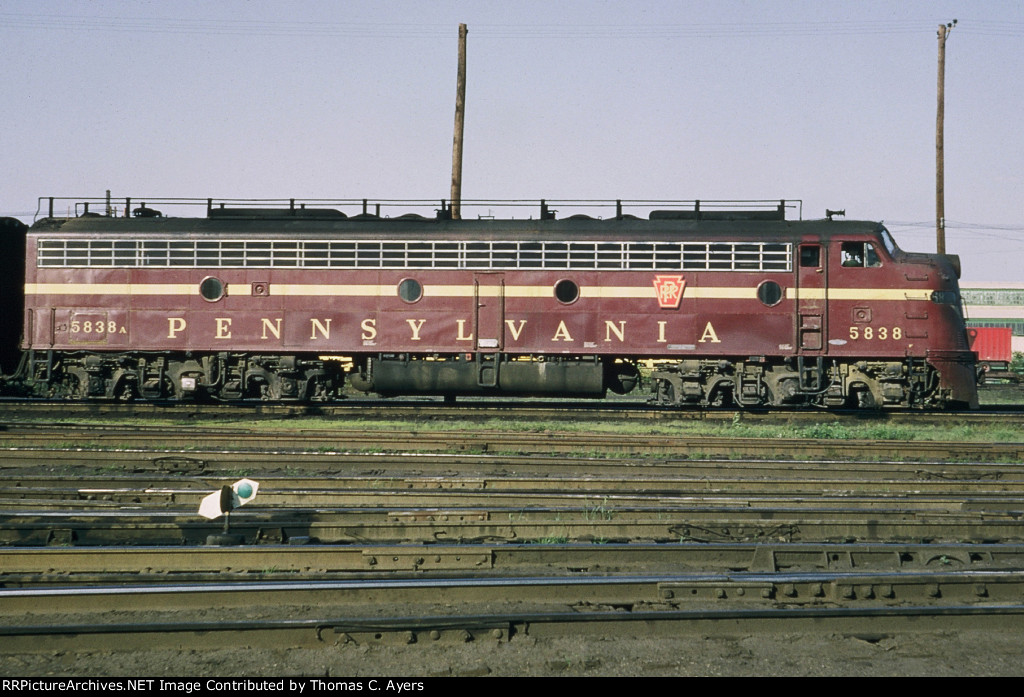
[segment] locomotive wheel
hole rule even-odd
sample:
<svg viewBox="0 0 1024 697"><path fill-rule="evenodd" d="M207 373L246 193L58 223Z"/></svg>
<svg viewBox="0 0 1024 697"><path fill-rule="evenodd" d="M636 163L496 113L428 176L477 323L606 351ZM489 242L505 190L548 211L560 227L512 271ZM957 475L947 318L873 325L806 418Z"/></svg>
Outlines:
<svg viewBox="0 0 1024 697"><path fill-rule="evenodd" d="M617 394L626 394L635 389L640 382L640 372L634 364L626 362L617 362L611 360L605 362L604 369L604 380L608 389Z"/></svg>
<svg viewBox="0 0 1024 697"><path fill-rule="evenodd" d="M734 404L734 400L732 399L731 390L720 386L716 386L708 397L708 406L715 407L726 407Z"/></svg>
<svg viewBox="0 0 1024 697"><path fill-rule="evenodd" d="M80 381L75 376L68 376L61 384L61 390L68 399L76 400L85 400L85 392Z"/></svg>
<svg viewBox="0 0 1024 697"><path fill-rule="evenodd" d="M119 401L126 402L134 401L136 395L136 391L133 384L127 381L123 381L120 386L116 396Z"/></svg>
<svg viewBox="0 0 1024 697"><path fill-rule="evenodd" d="M873 409L877 408L877 403L870 389L865 388L855 392L856 407L864 409Z"/></svg>
<svg viewBox="0 0 1024 697"><path fill-rule="evenodd" d="M72 368L64 372L62 379L55 386L55 396L73 400L83 400L87 398L87 384Z"/></svg>
<svg viewBox="0 0 1024 697"><path fill-rule="evenodd" d="M659 404L675 405L678 404L676 397L676 391L674 386L669 380L659 380L658 385L657 400Z"/></svg>

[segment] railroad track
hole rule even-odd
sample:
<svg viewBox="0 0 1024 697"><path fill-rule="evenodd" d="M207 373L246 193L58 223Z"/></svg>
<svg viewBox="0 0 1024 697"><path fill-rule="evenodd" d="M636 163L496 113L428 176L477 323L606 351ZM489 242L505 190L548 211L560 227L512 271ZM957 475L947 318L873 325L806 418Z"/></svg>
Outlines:
<svg viewBox="0 0 1024 697"><path fill-rule="evenodd" d="M993 570L983 572L941 570L767 573L688 573L570 577L454 577L430 579L152 584L83 588L33 588L0 590L1 633L7 651L129 649L165 647L218 648L228 641L247 645L307 647L353 643L426 643L440 641L507 641L519 635L543 636L563 632L621 633L734 631L767 622L784 631L828 621L830 628L908 625L920 626L929 621L948 630L957 626L1013 626L1024 614L1024 575L1019 571Z"/></svg>
<svg viewBox="0 0 1024 697"><path fill-rule="evenodd" d="M512 475L546 477L553 471L594 477L597 487L602 476L666 476L717 477L727 470L735 477L761 477L769 487L771 479L789 476L826 477L839 468L860 482L898 478L959 481L1012 479L1017 476L1021 462L950 462L939 459L919 461L885 460L857 461L846 458L833 460L778 458L689 458L586 457L566 455L518 455L427 453L379 453L218 450L214 451L128 450L30 447L0 448L0 475L24 484L72 474L78 487L115 485L116 477L124 476L181 486L190 481L204 482L206 478L242 473L284 477L284 481L306 481L309 487L325 481L361 480L372 489L397 476L406 476L407 488L486 488L489 478L513 481ZM40 478L39 472L53 472L53 476Z"/></svg>
<svg viewBox="0 0 1024 697"><path fill-rule="evenodd" d="M231 515L232 532L249 544L302 543L350 544L565 541L611 542L756 541L1019 541L1024 535L1024 466L1018 464L753 462L679 460L641 464L634 460L429 455L385 460L355 455L341 463L334 454L315 454L299 467L286 453L273 463L261 452L249 455L247 474L262 481L259 502ZM69 479L98 453L70 450L57 454L60 474L46 476L21 468L0 468L0 544L98 546L128 544L201 545L221 527L196 516L200 498L238 477L236 452L225 465L211 453L202 473L103 475L93 471L69 485ZM263 474L276 469L308 469L316 474ZM104 469L127 469L105 454Z"/></svg>
<svg viewBox="0 0 1024 697"><path fill-rule="evenodd" d="M38 652L61 655L67 652L211 651L233 646L255 649L317 649L353 646L457 644L505 643L525 636L535 642L567 637L578 638L668 637L691 636L702 638L764 632L787 634L818 631L828 625L830 632L877 639L899 632L930 633L943 636L958 632L1014 631L1024 615L1024 606L1013 603L982 605L965 604L938 608L930 606L881 606L870 608L781 608L777 607L643 611L624 612L622 607L589 608L585 611L516 611L444 615L368 617L347 615L324 616L302 619L154 621L139 619L116 624L55 621L44 624L0 628L8 654L24 654ZM239 661L231 669L259 672L259 666ZM429 674L429 657L424 656L418 675Z"/></svg>
<svg viewBox="0 0 1024 697"><path fill-rule="evenodd" d="M230 530L250 544L316 543L341 544L414 542L423 544L474 542L501 544L572 540L597 544L648 540L662 543L732 541L867 541L906 540L936 542L961 541L1024 540L1019 512L917 512L900 509L821 508L805 507L795 512L750 509L738 504L734 506L692 507L682 512L617 510L610 519L587 519L577 512L562 510L500 511L441 509L428 512L291 511L286 514L235 514ZM21 515L0 519L0 545L72 545L95 546L118 544L203 545L219 527L196 520L195 514L118 514L114 517L100 514Z"/></svg>
<svg viewBox="0 0 1024 697"><path fill-rule="evenodd" d="M714 543L634 544L388 545L287 545L178 547L62 547L0 548L2 588L67 586L73 583L117 585L174 580L215 582L266 580L327 580L381 578L421 578L471 573L483 579L510 576L584 577L588 575L703 573L719 578L728 574L817 573L843 574L918 573L931 570L983 572L1024 570L1024 544L800 543Z"/></svg>
<svg viewBox="0 0 1024 697"><path fill-rule="evenodd" d="M877 423L921 425L972 424L1020 424L1024 416L1024 391L1018 390L1016 403L984 405L980 410L938 412L915 410L738 409L670 407L649 404L643 400L582 401L532 400L509 401L491 398L466 398L456 406L439 400L389 400L357 398L329 404L274 404L262 402L201 404L182 402L143 403L129 402L78 402L35 400L0 400L0 420L10 422L22 419L99 417L113 419L135 418L172 419L183 418L226 419L309 417L326 417L340 421L366 419L482 422L509 419L580 423L585 422L687 422L730 423L740 420L751 423L782 423L807 424L830 423Z"/></svg>
<svg viewBox="0 0 1024 697"><path fill-rule="evenodd" d="M505 643L524 637L728 635L735 632L828 630L856 633L990 628L1013 631L1024 614L1024 448L1021 444L865 442L655 436L656 444L593 433L409 433L345 429L293 432L238 428L7 425L0 437L0 627L6 652L219 648L225 645L308 648L475 642ZM230 531L245 542L232 548L205 544L223 525L196 517L199 498L245 474L262 482L258 500L230 516Z"/></svg>
<svg viewBox="0 0 1024 697"><path fill-rule="evenodd" d="M1024 442L900 441L851 440L828 438L734 438L724 437L651 435L624 439L619 434L598 432L559 432L459 431L343 429L319 430L274 430L263 428L209 428L160 426L126 428L76 424L54 425L11 425L0 433L0 448L43 449L47 452L77 449L110 450L163 449L185 455L206 450L216 450L255 453L296 452L342 453L347 451L404 453L417 452L452 452L543 454L566 453L581 455L641 455L700 459L718 456L850 459L1010 461L1024 461Z"/></svg>

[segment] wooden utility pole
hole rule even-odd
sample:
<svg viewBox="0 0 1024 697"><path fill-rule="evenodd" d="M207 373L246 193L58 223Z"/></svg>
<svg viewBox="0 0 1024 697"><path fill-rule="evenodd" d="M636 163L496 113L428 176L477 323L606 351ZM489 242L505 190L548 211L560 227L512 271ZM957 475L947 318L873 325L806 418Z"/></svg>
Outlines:
<svg viewBox="0 0 1024 697"><path fill-rule="evenodd" d="M451 191L451 219L461 219L461 194L464 126L465 107L466 59L466 40L468 31L466 24L459 24L458 65L457 86L453 148Z"/></svg>
<svg viewBox="0 0 1024 697"><path fill-rule="evenodd" d="M945 236L944 195L944 104L945 48L946 41L951 29L955 26L957 19L938 27L938 71L937 100L936 143L936 218L937 252L941 254L946 254Z"/></svg>

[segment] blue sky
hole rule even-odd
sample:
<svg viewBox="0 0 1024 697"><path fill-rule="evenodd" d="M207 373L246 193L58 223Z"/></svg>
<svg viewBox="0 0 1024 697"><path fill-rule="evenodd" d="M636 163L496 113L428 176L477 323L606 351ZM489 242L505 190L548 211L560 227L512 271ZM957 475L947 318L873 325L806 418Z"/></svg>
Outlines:
<svg viewBox="0 0 1024 697"><path fill-rule="evenodd" d="M963 258L964 280L1024 282L1024 133L1024 2L799 2L793 1L475 2L169 2L0 0L0 75L6 94L0 102L0 148L6 162L0 184L0 214L31 220L39 196L171 197L445 198L449 194L458 23L469 24L467 99L463 196L468 199L802 199L804 218L822 217L826 208L846 209L849 218L884 220L905 250L934 251L937 26L958 19L946 48L946 247Z"/></svg>

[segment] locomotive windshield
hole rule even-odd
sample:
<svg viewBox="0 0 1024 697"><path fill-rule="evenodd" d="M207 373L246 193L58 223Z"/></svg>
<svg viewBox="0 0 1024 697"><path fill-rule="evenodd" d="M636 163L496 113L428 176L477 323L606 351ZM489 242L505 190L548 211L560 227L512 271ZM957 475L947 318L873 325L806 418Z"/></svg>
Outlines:
<svg viewBox="0 0 1024 697"><path fill-rule="evenodd" d="M894 240L888 230L883 227L880 231L882 241L890 256L894 256L898 248Z"/></svg>

